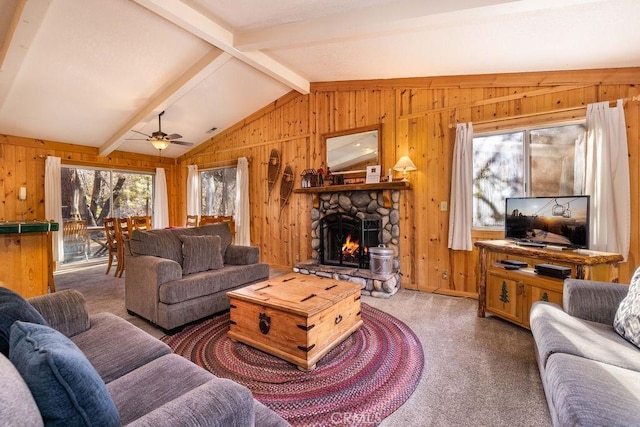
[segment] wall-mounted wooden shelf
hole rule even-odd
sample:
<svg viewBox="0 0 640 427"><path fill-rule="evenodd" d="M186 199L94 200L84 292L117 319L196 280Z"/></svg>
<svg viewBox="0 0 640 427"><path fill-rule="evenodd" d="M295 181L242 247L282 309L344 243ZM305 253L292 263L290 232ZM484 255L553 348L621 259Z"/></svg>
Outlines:
<svg viewBox="0 0 640 427"><path fill-rule="evenodd" d="M360 191L383 190L411 190L412 186L410 182L406 181L395 181L391 182L386 182L363 184L332 185L317 187L300 188L294 189L294 193L304 193L308 194L329 193L343 192Z"/></svg>

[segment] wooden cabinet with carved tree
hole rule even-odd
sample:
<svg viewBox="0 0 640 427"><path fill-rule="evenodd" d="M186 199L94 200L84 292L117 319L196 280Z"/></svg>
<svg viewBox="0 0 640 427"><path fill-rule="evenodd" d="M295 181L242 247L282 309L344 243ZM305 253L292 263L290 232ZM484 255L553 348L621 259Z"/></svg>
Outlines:
<svg viewBox="0 0 640 427"><path fill-rule="evenodd" d="M559 251L517 246L512 242L500 240L479 241L474 244L480 249L479 296L478 316L483 317L488 312L529 329L529 314L532 304L537 301L548 301L562 305L563 279L535 274L534 269L535 264L551 264L571 268L571 277L576 278L618 282L618 262L622 261L622 256L618 254L589 251L578 252L570 250ZM515 260L525 262L528 267L516 270L507 270L502 260Z"/></svg>
<svg viewBox="0 0 640 427"><path fill-rule="evenodd" d="M486 301L486 310L505 319L529 328L529 312L532 304L537 301L548 301L562 305L562 294L563 280L547 277L541 277L537 275L530 269L509 271L499 267L490 268L487 272Z"/></svg>

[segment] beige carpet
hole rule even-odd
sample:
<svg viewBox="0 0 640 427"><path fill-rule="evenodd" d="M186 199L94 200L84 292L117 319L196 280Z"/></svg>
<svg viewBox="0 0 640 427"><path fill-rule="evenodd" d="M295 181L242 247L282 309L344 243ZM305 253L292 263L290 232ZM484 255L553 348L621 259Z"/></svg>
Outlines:
<svg viewBox="0 0 640 427"><path fill-rule="evenodd" d="M406 403L381 423L380 427L435 426L550 426L551 423L534 355L532 335L529 331L494 317L481 319L476 316L477 300L402 290L390 299L362 298L365 303L391 314L410 326L421 340L425 356L425 367L418 387ZM124 280L105 275L106 266L100 265L77 270L62 271L55 274L57 289L75 288L84 294L91 312L109 311L128 320L156 337L161 337L163 333L142 319L128 315L124 306ZM272 276L283 272L274 270Z"/></svg>

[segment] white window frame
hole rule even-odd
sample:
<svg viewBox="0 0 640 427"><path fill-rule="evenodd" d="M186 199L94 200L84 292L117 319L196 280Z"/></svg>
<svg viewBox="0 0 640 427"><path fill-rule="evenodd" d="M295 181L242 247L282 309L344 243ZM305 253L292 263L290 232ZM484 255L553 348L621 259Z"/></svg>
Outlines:
<svg viewBox="0 0 640 427"><path fill-rule="evenodd" d="M535 130L577 125L583 125L586 133L586 118L557 122L553 122L538 124L531 126L523 126L511 128L507 127L485 132L478 132L473 135L474 143L476 138L488 137L494 135L513 134L522 132L524 134L522 152L524 160L522 182L523 180L523 193L518 196L527 197L531 194L531 140L530 133ZM502 226L491 227L487 226L485 227L472 225L472 230L481 231L503 231ZM473 218L475 218L475 209Z"/></svg>

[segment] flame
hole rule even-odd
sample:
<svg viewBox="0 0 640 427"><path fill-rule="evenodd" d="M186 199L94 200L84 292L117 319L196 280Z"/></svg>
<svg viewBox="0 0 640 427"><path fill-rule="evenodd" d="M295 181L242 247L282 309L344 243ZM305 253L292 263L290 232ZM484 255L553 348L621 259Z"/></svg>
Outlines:
<svg viewBox="0 0 640 427"><path fill-rule="evenodd" d="M345 242L342 247L342 251L343 255L346 254L353 256L357 254L359 248L359 244L357 240L352 240L351 238L351 234L349 234L346 238Z"/></svg>

